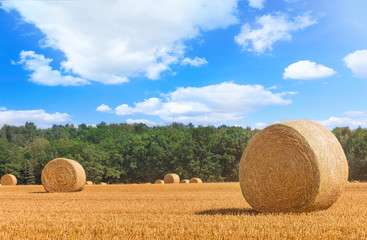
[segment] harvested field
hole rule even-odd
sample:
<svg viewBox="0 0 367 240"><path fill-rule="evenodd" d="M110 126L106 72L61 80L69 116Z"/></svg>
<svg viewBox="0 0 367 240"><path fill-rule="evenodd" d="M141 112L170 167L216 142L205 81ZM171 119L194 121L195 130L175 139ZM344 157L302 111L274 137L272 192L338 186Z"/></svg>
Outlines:
<svg viewBox="0 0 367 240"><path fill-rule="evenodd" d="M247 238L259 239L367 239L367 226L365 218L367 214L367 183L348 183L340 198L332 207L326 210L308 213L273 214L259 213L253 211L242 196L239 183L206 183L202 184L171 184L157 185L153 184L95 185L87 185L82 192L62 193L46 193L42 186L0 186L0 239L243 239Z"/></svg>

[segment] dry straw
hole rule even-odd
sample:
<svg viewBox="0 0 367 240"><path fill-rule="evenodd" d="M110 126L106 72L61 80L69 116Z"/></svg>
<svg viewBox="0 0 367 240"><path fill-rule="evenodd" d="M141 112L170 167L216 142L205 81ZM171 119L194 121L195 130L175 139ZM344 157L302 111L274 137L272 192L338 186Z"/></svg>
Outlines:
<svg viewBox="0 0 367 240"><path fill-rule="evenodd" d="M100 185L107 185L107 183L105 182L100 182Z"/></svg>
<svg viewBox="0 0 367 240"><path fill-rule="evenodd" d="M265 212L300 212L327 209L337 200L347 180L348 174L348 164L342 148L335 136L326 128L315 122L308 120L296 120L277 123L262 130L253 137L243 154L240 164L239 176L242 193L247 201L255 210Z"/></svg>
<svg viewBox="0 0 367 240"><path fill-rule="evenodd" d="M56 158L45 165L45 166L42 172L41 179L43 186L47 192L74 192L83 190L86 182L86 177L84 169L79 163L73 160L68 159L64 158Z"/></svg>
<svg viewBox="0 0 367 240"><path fill-rule="evenodd" d="M17 179L14 175L10 174L6 174L2 176L1 179L1 185L16 185L17 183Z"/></svg>
<svg viewBox="0 0 367 240"><path fill-rule="evenodd" d="M184 179L179 182L182 183L188 184L189 182L189 180L188 179Z"/></svg>
<svg viewBox="0 0 367 240"><path fill-rule="evenodd" d="M166 174L164 178L164 182L169 184L170 183L180 183L180 177L176 174L172 173L170 174Z"/></svg>
<svg viewBox="0 0 367 240"><path fill-rule="evenodd" d="M190 181L190 183L202 183L202 180L199 178L191 178Z"/></svg>
<svg viewBox="0 0 367 240"><path fill-rule="evenodd" d="M156 179L155 184L164 184L165 183L164 180L157 180Z"/></svg>
<svg viewBox="0 0 367 240"><path fill-rule="evenodd" d="M93 182L91 181L86 181L86 185L93 185Z"/></svg>

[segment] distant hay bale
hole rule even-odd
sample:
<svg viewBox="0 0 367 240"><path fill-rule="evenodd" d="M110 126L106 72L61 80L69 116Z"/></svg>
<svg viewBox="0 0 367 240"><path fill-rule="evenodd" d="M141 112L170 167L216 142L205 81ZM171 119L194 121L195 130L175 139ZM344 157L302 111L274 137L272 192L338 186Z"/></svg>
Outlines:
<svg viewBox="0 0 367 240"><path fill-rule="evenodd" d="M93 185L93 182L91 181L86 181L86 185Z"/></svg>
<svg viewBox="0 0 367 240"><path fill-rule="evenodd" d="M164 180L157 180L156 179L155 184L164 184L165 183Z"/></svg>
<svg viewBox="0 0 367 240"><path fill-rule="evenodd" d="M239 176L242 193L246 200L255 210L263 212L306 212L325 209L329 208L339 197L348 177L348 164L342 148L335 136L326 128L315 122L308 120L295 120L277 123L269 126L258 133L251 139L241 158Z"/></svg>
<svg viewBox="0 0 367 240"><path fill-rule="evenodd" d="M190 183L202 183L202 180L199 178L191 178L190 181Z"/></svg>
<svg viewBox="0 0 367 240"><path fill-rule="evenodd" d="M180 177L176 174L172 173L170 174L166 174L164 178L164 182L168 184L173 183L180 183Z"/></svg>
<svg viewBox="0 0 367 240"><path fill-rule="evenodd" d="M1 185L16 185L17 183L17 179L14 175L10 174L6 174L2 176L1 179Z"/></svg>
<svg viewBox="0 0 367 240"><path fill-rule="evenodd" d="M86 183L86 177L84 169L79 163L73 160L68 159L64 158L56 158L45 165L41 175L41 179L43 186L47 192L74 192L83 190Z"/></svg>
<svg viewBox="0 0 367 240"><path fill-rule="evenodd" d="M107 183L105 182L100 182L100 185L107 185Z"/></svg>
<svg viewBox="0 0 367 240"><path fill-rule="evenodd" d="M179 182L182 183L188 184L190 181L188 179L184 179Z"/></svg>

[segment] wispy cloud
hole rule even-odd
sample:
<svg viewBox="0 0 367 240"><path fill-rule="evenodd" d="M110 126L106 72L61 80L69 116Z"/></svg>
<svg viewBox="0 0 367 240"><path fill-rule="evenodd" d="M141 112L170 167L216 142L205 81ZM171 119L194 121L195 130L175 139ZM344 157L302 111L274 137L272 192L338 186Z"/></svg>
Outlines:
<svg viewBox="0 0 367 240"><path fill-rule="evenodd" d="M200 66L208 63L205 58L195 57L194 59L188 58L184 58L182 61L181 65L189 65L193 66L198 67Z"/></svg>

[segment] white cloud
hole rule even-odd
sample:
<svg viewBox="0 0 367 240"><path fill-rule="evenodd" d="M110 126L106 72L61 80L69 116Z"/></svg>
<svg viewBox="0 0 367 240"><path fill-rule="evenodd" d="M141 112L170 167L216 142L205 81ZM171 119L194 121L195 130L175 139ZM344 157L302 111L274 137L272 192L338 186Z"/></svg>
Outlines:
<svg viewBox="0 0 367 240"><path fill-rule="evenodd" d="M112 113L114 111L107 105L103 104L96 108L97 111L102 112L108 113Z"/></svg>
<svg viewBox="0 0 367 240"><path fill-rule="evenodd" d="M347 117L335 117L333 116L326 120L322 121L320 121L321 124L330 129L334 128L335 127L345 127L347 126L351 128L356 128L360 126L363 127L367 127L367 113L362 111L349 111L342 114L346 116Z"/></svg>
<svg viewBox="0 0 367 240"><path fill-rule="evenodd" d="M288 66L285 70L283 74L283 78L286 79L311 80L315 79L326 78L332 76L336 74L336 71L323 65L313 62L306 60L302 61L299 61Z"/></svg>
<svg viewBox="0 0 367 240"><path fill-rule="evenodd" d="M87 80L78 77L74 77L70 75L64 75L59 71L53 70L49 64L53 60L43 57L45 56L37 54L33 51L22 51L20 54L20 60L17 64L24 64L25 69L31 71L30 77L30 81L40 85L55 86L59 85L66 86L79 86L89 84Z"/></svg>
<svg viewBox="0 0 367 240"><path fill-rule="evenodd" d="M205 58L201 58L196 56L194 59L186 58L183 59L181 63L181 65L189 65L198 67L200 66L208 63Z"/></svg>
<svg viewBox="0 0 367 240"><path fill-rule="evenodd" d="M57 112L52 114L45 112L45 110L40 109L38 110L14 110L0 111L0 128L5 124L15 126L24 126L26 122L32 122L36 125L41 128L46 128L50 127L54 124L62 124L71 123L71 116L66 113L59 113Z"/></svg>
<svg viewBox="0 0 367 240"><path fill-rule="evenodd" d="M156 126L157 124L158 123L149 120L143 119L127 119L126 122L127 124L131 124L142 123L148 126Z"/></svg>
<svg viewBox="0 0 367 240"><path fill-rule="evenodd" d="M297 94L293 92L274 93L265 89L260 85L240 85L229 82L225 82L220 84L201 87L196 87L178 88L173 92L163 95L162 98L153 98L147 99L142 102L136 103L134 107L131 107L126 104L122 104L115 109L116 115L128 115L141 114L153 116L157 116L167 122L176 122L200 124L221 124L236 121L242 119L246 113L270 106L288 105L293 102L288 99L284 99L285 95Z"/></svg>
<svg viewBox="0 0 367 240"><path fill-rule="evenodd" d="M2 1L2 8L8 11L15 10L19 12L25 22L33 24L46 35L42 45L58 49L64 53L66 60L61 63L63 69L74 73L85 79L110 84L126 82L129 77L145 76L151 79L157 79L165 71L170 70L170 65L179 63L184 58L185 50L185 41L196 38L203 32L227 27L238 22L237 15L237 0L158 0L154 1L148 0L133 1L129 0L87 1L12 1Z"/></svg>
<svg viewBox="0 0 367 240"><path fill-rule="evenodd" d="M0 111L4 111L8 109L5 107L0 107Z"/></svg>
<svg viewBox="0 0 367 240"><path fill-rule="evenodd" d="M266 127L267 125L268 127L268 124L260 122L259 122L255 124L255 128L260 129L262 129Z"/></svg>
<svg viewBox="0 0 367 240"><path fill-rule="evenodd" d="M265 6L264 5L265 0L248 0L249 4L249 6L254 8L261 9Z"/></svg>
<svg viewBox="0 0 367 240"><path fill-rule="evenodd" d="M345 57L344 56L343 60L348 68L352 70L353 74L357 77L362 78L367 78L367 50L358 50L354 52L349 54Z"/></svg>
<svg viewBox="0 0 367 240"><path fill-rule="evenodd" d="M243 50L254 51L258 53L262 53L266 50L272 50L272 45L277 41L284 40L288 41L292 39L291 33L305 28L312 25L316 23L315 19L311 17L309 13L305 13L307 14L300 15L294 18L290 18L284 14L268 15L263 15L255 21L259 28L254 28L252 29L248 23L244 24L241 28L241 31L239 35L235 36L235 42L241 46Z"/></svg>

